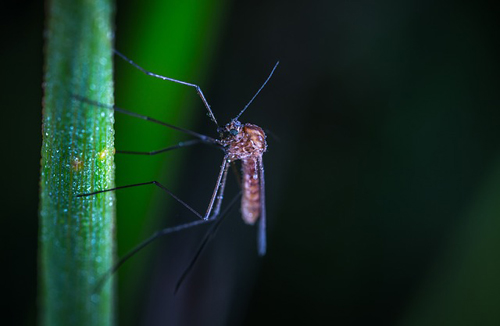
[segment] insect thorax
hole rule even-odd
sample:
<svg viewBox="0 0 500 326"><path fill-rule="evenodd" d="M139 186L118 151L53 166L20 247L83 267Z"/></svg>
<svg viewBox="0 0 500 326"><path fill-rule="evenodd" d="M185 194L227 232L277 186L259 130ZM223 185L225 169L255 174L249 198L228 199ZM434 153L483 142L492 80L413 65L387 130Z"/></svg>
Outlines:
<svg viewBox="0 0 500 326"><path fill-rule="evenodd" d="M267 150L266 136L263 130L258 126L248 123L243 125L237 120L233 120L224 127L227 135L222 141L226 148L226 152L230 161L243 160L252 157L256 158L261 156Z"/></svg>

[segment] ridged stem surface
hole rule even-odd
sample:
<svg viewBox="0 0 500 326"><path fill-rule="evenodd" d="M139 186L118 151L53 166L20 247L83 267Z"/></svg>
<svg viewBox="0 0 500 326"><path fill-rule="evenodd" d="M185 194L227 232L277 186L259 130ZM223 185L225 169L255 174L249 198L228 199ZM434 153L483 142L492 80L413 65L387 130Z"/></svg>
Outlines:
<svg viewBox="0 0 500 326"><path fill-rule="evenodd" d="M113 104L112 55L112 5L110 0L85 1L81 0L53 0L48 2L46 8L44 86L42 132L43 136L41 168L39 278L40 284L39 299L40 323L47 326L62 325L112 325L113 319L112 283L108 283L96 293L96 285L101 277L112 266L114 247L114 221L115 201L113 192L82 198L76 195L114 186L114 116L111 110L95 107L77 99L72 95L77 95L105 104Z"/></svg>

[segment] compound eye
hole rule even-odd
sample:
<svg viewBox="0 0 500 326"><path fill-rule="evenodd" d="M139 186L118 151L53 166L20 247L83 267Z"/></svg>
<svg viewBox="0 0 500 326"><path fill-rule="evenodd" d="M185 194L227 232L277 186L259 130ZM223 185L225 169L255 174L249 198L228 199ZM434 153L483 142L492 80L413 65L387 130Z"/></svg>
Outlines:
<svg viewBox="0 0 500 326"><path fill-rule="evenodd" d="M238 132L236 129L233 129L229 130L229 133L234 136L235 136L239 133Z"/></svg>

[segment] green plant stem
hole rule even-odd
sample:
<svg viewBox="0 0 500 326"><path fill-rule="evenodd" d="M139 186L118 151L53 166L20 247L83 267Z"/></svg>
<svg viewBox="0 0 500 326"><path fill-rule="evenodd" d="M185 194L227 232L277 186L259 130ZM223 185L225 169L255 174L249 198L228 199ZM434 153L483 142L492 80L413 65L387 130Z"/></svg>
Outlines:
<svg viewBox="0 0 500 326"><path fill-rule="evenodd" d="M79 194L114 187L114 150L113 111L92 106L74 98L72 93L105 104L113 104L112 59L112 6L109 0L86 1L82 0L51 0L47 5L44 92L43 108L40 215L40 255L39 260L40 282L40 320L42 325L109 325L113 323L112 285L108 283L99 292L95 293L97 282L113 264L114 217L115 201L113 192L83 198L75 197Z"/></svg>

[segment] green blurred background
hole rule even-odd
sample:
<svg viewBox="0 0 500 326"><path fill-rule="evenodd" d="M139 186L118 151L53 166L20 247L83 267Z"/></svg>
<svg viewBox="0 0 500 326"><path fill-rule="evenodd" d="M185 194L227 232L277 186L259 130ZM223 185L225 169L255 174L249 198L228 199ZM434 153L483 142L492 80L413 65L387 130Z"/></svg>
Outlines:
<svg viewBox="0 0 500 326"><path fill-rule="evenodd" d="M116 5L116 47L148 70L201 85L221 125L237 114L263 82L276 60L282 61L274 77L240 120L260 125L276 136L268 136L269 152L264 155L268 212L268 254L261 260L256 255L255 229L243 224L236 209L231 213L175 297L172 288L195 251L207 227L188 230L157 242L126 264L118 273L119 325L128 325L412 325L500 325L500 166L498 12L489 1L313 1L307 2L206 0L202 1L118 1ZM38 192L41 128L43 4L36 1L19 1L1 11L2 110L4 114L2 133L2 265L6 275L1 291L8 304L6 316L18 325L30 325L36 322ZM199 146L154 157L116 156L118 185L158 179L200 212L206 208L222 158L219 150ZM216 131L194 89L149 78L116 57L116 105L215 137ZM151 188L121 190L118 194L117 223L118 255L122 255L156 229L195 219L189 212L159 190ZM117 115L116 149L153 151L189 137L143 121ZM238 189L231 174L225 203Z"/></svg>

